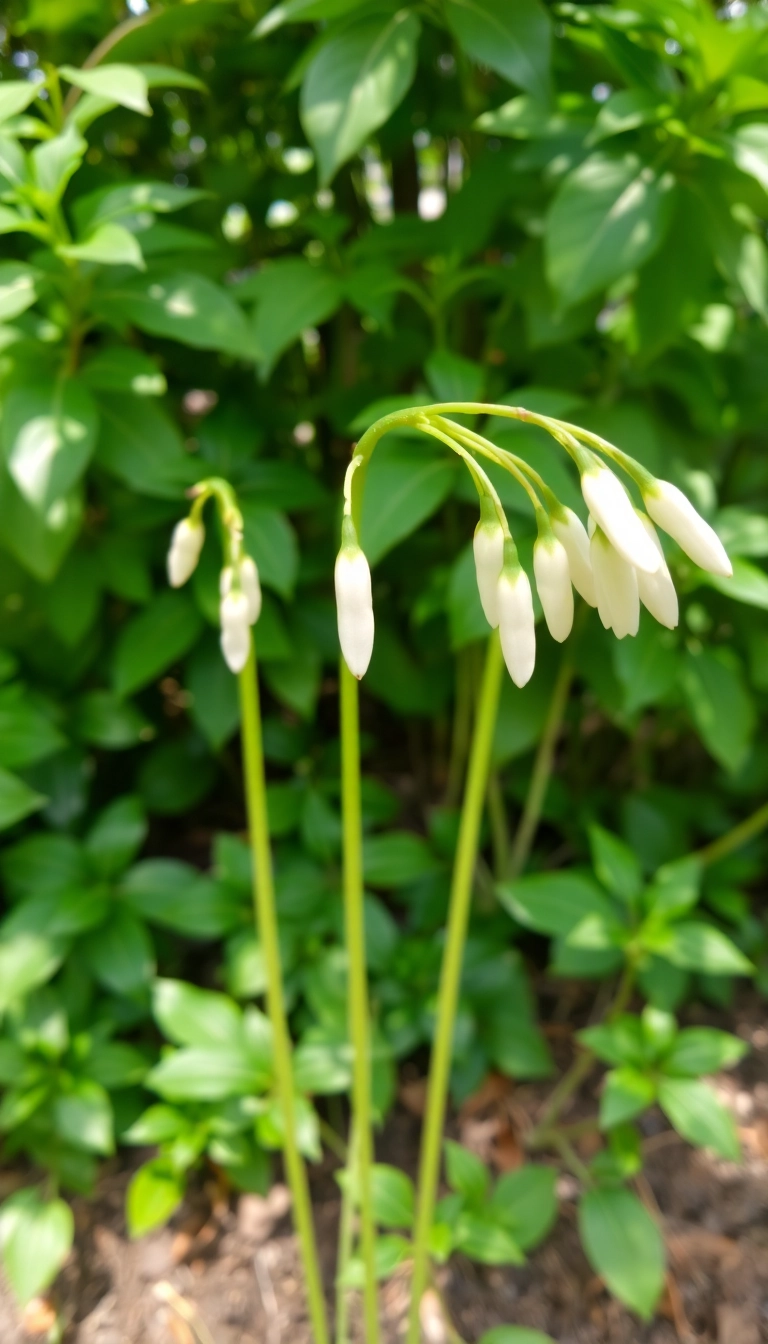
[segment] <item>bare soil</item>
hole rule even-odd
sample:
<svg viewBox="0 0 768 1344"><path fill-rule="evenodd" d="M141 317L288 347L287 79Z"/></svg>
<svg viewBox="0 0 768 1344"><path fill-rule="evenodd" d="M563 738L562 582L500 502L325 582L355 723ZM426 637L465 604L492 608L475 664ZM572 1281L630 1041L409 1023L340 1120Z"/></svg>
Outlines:
<svg viewBox="0 0 768 1344"><path fill-rule="evenodd" d="M662 1220L670 1256L667 1289L655 1321L646 1325L611 1299L583 1256L576 1229L577 1181L565 1174L559 1180L561 1215L552 1234L523 1268L485 1268L456 1255L440 1273L437 1293L427 1297L422 1318L427 1344L456 1344L443 1311L462 1340L474 1344L490 1326L506 1323L538 1328L561 1344L756 1344L768 1340L768 1035L763 1004L754 999L728 1024L750 1042L753 1050L739 1068L715 1082L737 1117L745 1154L740 1166L692 1150L677 1138L660 1115L652 1114L646 1126L647 1165L638 1192ZM296 1245L291 1232L288 1192L279 1182L265 1199L251 1195L231 1197L211 1178L193 1191L171 1226L134 1244L126 1238L122 1204L131 1169L123 1158L106 1167L94 1200L75 1200L77 1244L49 1302L34 1303L21 1320L8 1291L0 1287L0 1344L23 1344L46 1337L56 1307L66 1324L65 1344L310 1344ZM492 1078L451 1122L451 1131L500 1169L511 1169L523 1158L519 1140L540 1109L547 1089ZM379 1158L415 1171L423 1081L405 1074L399 1103L377 1145ZM318 1234L330 1305L339 1203L330 1157L312 1176ZM383 1344L395 1344L403 1338L408 1298L408 1271L406 1266L381 1289ZM575 1103L569 1119L594 1109L594 1081ZM571 1044L567 1027L555 1049L566 1063ZM355 1341L363 1339L355 1313Z"/></svg>

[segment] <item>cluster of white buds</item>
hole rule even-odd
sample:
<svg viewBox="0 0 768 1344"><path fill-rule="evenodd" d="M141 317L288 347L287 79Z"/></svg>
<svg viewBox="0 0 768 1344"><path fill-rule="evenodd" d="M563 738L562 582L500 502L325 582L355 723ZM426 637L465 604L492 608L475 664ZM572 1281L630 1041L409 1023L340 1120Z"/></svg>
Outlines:
<svg viewBox="0 0 768 1344"><path fill-rule="evenodd" d="M190 515L179 522L174 529L167 558L168 579L172 587L181 587L190 578L197 566L205 539L205 531L200 515L206 500L213 497L217 502L231 562L221 571L219 612L221 628L221 649L231 672L240 673L247 663L251 646L250 627L256 623L261 612L262 598L258 569L253 559L242 551L243 528L242 518L231 488L224 480L212 479L200 483L190 491L196 501Z"/></svg>
<svg viewBox="0 0 768 1344"><path fill-rule="evenodd" d="M580 471L582 493L589 513L588 529L571 509L563 505L532 468L511 453L499 449L478 434L444 418L439 409L408 412L416 426L453 448L469 467L480 496L480 518L474 534L473 549L480 604L491 628L498 628L503 655L512 680L522 688L531 677L535 661L534 609L530 582L519 560L498 495L471 452L478 452L505 467L520 481L532 499L539 532L533 551L533 571L546 625L553 639L561 643L570 635L574 619L574 589L619 639L638 634L641 603L659 623L673 630L679 622L678 597L654 523L667 532L696 565L722 577L732 575L732 566L719 537L676 486L656 478L618 449L584 430L519 409L487 408L541 424L573 457ZM371 453L357 452L347 473L342 546L336 562L335 579L340 645L348 667L360 679L371 661L374 633L370 570L351 518L352 481L355 472ZM593 450L592 446L619 462L639 487L647 513L637 508L618 476ZM486 409L467 405L468 412Z"/></svg>
<svg viewBox="0 0 768 1344"><path fill-rule="evenodd" d="M262 596L257 566L250 556L244 555L237 564L225 567L220 574L220 601L221 647L226 662L232 672L239 673L247 662L250 650L250 627L256 623L261 612Z"/></svg>

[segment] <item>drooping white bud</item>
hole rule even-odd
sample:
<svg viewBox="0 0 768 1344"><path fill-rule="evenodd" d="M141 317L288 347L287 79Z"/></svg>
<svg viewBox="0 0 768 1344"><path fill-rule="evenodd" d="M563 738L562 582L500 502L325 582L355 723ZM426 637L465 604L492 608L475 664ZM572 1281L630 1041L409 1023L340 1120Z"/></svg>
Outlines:
<svg viewBox="0 0 768 1344"><path fill-rule="evenodd" d="M607 467L597 461L583 472L581 478L582 491L590 513L618 552L631 566L653 574L659 567L658 553L639 520L628 494L617 476Z"/></svg>
<svg viewBox="0 0 768 1344"><path fill-rule="evenodd" d="M652 485L643 490L643 498L647 511L654 523L668 533L698 566L715 574L728 577L733 573L731 562L720 539L712 528L700 515L683 492L670 482L663 480L655 480Z"/></svg>
<svg viewBox="0 0 768 1344"><path fill-rule="evenodd" d="M564 546L555 536L539 537L534 546L533 563L537 588L547 626L553 638L558 642L564 642L572 629L574 614L573 592L568 557Z"/></svg>
<svg viewBox="0 0 768 1344"><path fill-rule="evenodd" d="M584 600L594 608L597 604L594 582L591 565L589 539L586 531L578 516L569 508L564 507L561 514L553 515L551 521L556 536L564 547L567 554L572 584Z"/></svg>
<svg viewBox="0 0 768 1344"><path fill-rule="evenodd" d="M205 538L205 530L203 524L188 517L179 521L174 529L167 558L167 569L169 584L175 588L182 586L190 577L197 566Z"/></svg>
<svg viewBox="0 0 768 1344"><path fill-rule="evenodd" d="M535 662L535 631L532 595L529 580L524 570L504 568L499 579L497 595L501 646L506 666L513 681L518 687L522 687L532 678Z"/></svg>
<svg viewBox="0 0 768 1344"><path fill-rule="evenodd" d="M249 624L254 625L258 620L262 605L262 595L258 569L254 560L247 555L241 559L239 571L240 586L248 601L248 616Z"/></svg>
<svg viewBox="0 0 768 1344"><path fill-rule="evenodd" d="M343 656L350 671L358 679L362 678L368 667L373 650L374 628L370 569L363 551L357 545L344 545L338 554L334 572L339 640Z"/></svg>
<svg viewBox="0 0 768 1344"><path fill-rule="evenodd" d="M221 647L226 662L233 673L239 673L246 665L249 656L251 639L248 615L248 599L243 591L229 589L220 601Z"/></svg>
<svg viewBox="0 0 768 1344"><path fill-rule="evenodd" d="M640 513L641 521L658 550L661 558L659 569L652 576L637 570L636 574L640 600L655 619L661 624L670 629L676 629L679 619L679 608L677 595L664 555L660 540L652 523L646 515Z"/></svg>
<svg viewBox="0 0 768 1344"><path fill-rule="evenodd" d="M601 529L597 527L591 539L590 547L593 573L600 617L605 627L612 628L617 638L621 639L628 635L636 636L639 625L639 597L636 571L614 548Z"/></svg>
<svg viewBox="0 0 768 1344"><path fill-rule="evenodd" d="M492 629L499 625L498 599L497 595L498 583L503 564L504 540L503 529L497 519L489 520L481 519L476 528L474 535L473 545L478 591L485 616Z"/></svg>

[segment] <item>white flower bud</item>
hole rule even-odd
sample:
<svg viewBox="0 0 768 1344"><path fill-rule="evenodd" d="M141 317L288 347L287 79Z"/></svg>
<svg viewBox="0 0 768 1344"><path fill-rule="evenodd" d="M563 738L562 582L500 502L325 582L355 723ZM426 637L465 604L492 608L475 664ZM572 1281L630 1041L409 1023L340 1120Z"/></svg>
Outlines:
<svg viewBox="0 0 768 1344"><path fill-rule="evenodd" d="M592 565L599 613L605 628L612 628L617 638L621 639L628 635L636 636L639 625L639 598L636 571L614 548L599 526L595 531L590 544Z"/></svg>
<svg viewBox="0 0 768 1344"><path fill-rule="evenodd" d="M597 604L590 557L589 537L580 519L571 509L566 507L561 514L552 517L552 526L556 536L564 547L567 554L572 584L584 600L594 608Z"/></svg>
<svg viewBox="0 0 768 1344"><path fill-rule="evenodd" d="M564 642L572 629L574 614L574 601L568 557L565 548L556 537L538 539L534 545L533 564L537 588L547 626L553 638L558 642Z"/></svg>
<svg viewBox="0 0 768 1344"><path fill-rule="evenodd" d="M239 573L240 584L248 602L248 616L249 624L254 625L258 620L262 605L262 595L258 570L254 560L246 554L240 562Z"/></svg>
<svg viewBox="0 0 768 1344"><path fill-rule="evenodd" d="M608 468L597 461L594 466L583 472L581 478L582 492L590 513L618 552L632 566L653 574L659 567L658 553L639 520L628 494L617 476Z"/></svg>
<svg viewBox="0 0 768 1344"><path fill-rule="evenodd" d="M486 521L480 520L474 534L473 545L478 591L485 616L491 628L496 628L499 624L498 600L497 595L498 584L503 565L504 539L503 529L498 521Z"/></svg>
<svg viewBox="0 0 768 1344"><path fill-rule="evenodd" d="M699 514L684 493L668 481L655 480L652 486L643 491L643 498L647 511L654 523L668 533L698 566L717 575L731 576L733 572L731 563L722 543L713 529Z"/></svg>
<svg viewBox="0 0 768 1344"><path fill-rule="evenodd" d="M231 671L236 674L242 671L248 660L251 639L248 615L248 600L244 592L237 590L230 590L222 597L220 605L220 620L222 629L221 646L224 657Z"/></svg>
<svg viewBox="0 0 768 1344"><path fill-rule="evenodd" d="M641 512L640 517L646 530L660 553L660 567L652 576L637 570L636 575L640 600L654 618L661 624L670 629L674 629L678 626L679 616L678 597L666 562L661 544L651 521Z"/></svg>
<svg viewBox="0 0 768 1344"><path fill-rule="evenodd" d="M514 570L505 568L499 578L497 596L501 646L506 665L513 682L519 687L523 687L531 678L535 663L535 632L532 593L527 575L521 568Z"/></svg>
<svg viewBox="0 0 768 1344"><path fill-rule="evenodd" d="M170 585L175 588L182 586L190 577L196 568L205 539L204 526L188 517L179 521L174 529L167 558L167 572Z"/></svg>
<svg viewBox="0 0 768 1344"><path fill-rule="evenodd" d="M337 620L340 645L345 662L354 676L360 679L367 670L373 650L374 628L370 569L366 558L359 546L348 545L342 547L337 557L334 576L337 607Z"/></svg>

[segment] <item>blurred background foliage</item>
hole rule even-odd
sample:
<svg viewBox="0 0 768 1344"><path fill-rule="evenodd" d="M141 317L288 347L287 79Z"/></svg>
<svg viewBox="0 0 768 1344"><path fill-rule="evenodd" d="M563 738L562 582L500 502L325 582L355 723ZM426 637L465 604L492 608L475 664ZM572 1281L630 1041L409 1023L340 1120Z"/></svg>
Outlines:
<svg viewBox="0 0 768 1344"><path fill-rule="evenodd" d="M211 536L189 590L169 592L163 567L170 531L194 479L222 473L236 486L266 595L256 635L263 672L270 799L285 953L306 1095L347 1089L339 888L337 642L331 584L341 482L353 439L384 410L440 399L505 401L581 422L686 489L735 557L732 582L710 577L670 554L682 600L680 629L664 631L644 615L638 637L618 643L585 611L561 739L530 867L589 866L588 825L596 820L626 841L645 875L725 830L765 797L768 670L768 383L768 250L768 9L764 3L649 0L623 5L442 0L399 7L384 0L288 0L278 7L213 0L148 7L144 0L8 0L0 49L0 383L0 816L5 907L0 932L0 1002L5 1013L0 1129L68 1188L85 1189L116 1138L165 1144L133 1219L139 1231L175 1207L183 1173L205 1152L245 1187L260 1188L280 1127L265 1102L255 1131L241 1098L269 1090L256 1009L228 1019L234 1064L204 1087L198 1066L156 1064L162 1033L183 1051L210 1048L175 1024L164 985L193 980L244 1002L261 996L264 972L250 922L235 683L217 649L217 539ZM373 566L377 642L363 693L368 930L378 1028L377 1097L383 1115L394 1096L394 1064L428 1043L457 812L485 628L469 547L477 513L470 479L438 448L400 434L380 446L369 475L362 541ZM456 1046L454 1096L467 1096L491 1066L517 1077L544 1077L552 1067L523 964L545 965L545 945L494 900L563 657L540 622L537 675L522 693L506 683L497 730L489 817ZM701 917L733 938L768 986L768 941L760 876L766 847L759 842L707 873ZM540 430L491 419L485 432L530 459L571 506L582 511L576 477ZM738 962L680 967L644 987L668 1008L692 995L727 1003ZM534 534L529 502L509 477L497 481L527 564ZM561 953L554 971L597 978L614 970L614 955ZM145 1121L151 1090L192 1110ZM304 1148L318 1152L317 1112L308 1104Z"/></svg>

